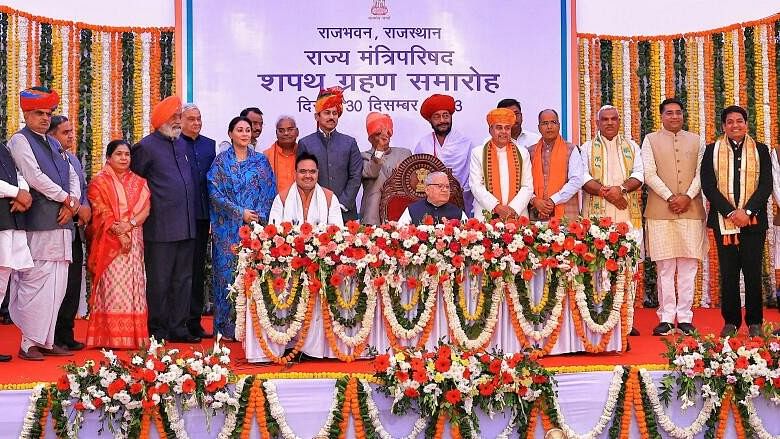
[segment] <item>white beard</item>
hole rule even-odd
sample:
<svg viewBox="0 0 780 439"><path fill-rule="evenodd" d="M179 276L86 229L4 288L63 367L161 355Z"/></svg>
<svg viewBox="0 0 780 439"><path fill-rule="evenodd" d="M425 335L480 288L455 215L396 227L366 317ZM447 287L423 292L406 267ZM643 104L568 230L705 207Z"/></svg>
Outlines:
<svg viewBox="0 0 780 439"><path fill-rule="evenodd" d="M182 131L180 127L178 128L174 128L169 124L166 123L159 127L158 130L161 134L173 140L177 139L180 135Z"/></svg>

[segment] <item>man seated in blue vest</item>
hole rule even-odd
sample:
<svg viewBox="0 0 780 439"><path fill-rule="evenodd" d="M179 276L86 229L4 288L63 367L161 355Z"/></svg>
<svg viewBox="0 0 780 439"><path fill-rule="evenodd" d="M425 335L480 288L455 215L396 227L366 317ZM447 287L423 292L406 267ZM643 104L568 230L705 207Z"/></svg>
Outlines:
<svg viewBox="0 0 780 439"><path fill-rule="evenodd" d="M460 219L462 222L468 220L465 212L453 203L448 202L450 195L450 184L448 176L442 172L434 172L428 174L424 180L426 195L426 199L420 200L410 204L400 217L397 223L399 225L413 224L418 225L422 224L425 217L428 216L432 217L434 224L440 222L445 219Z"/></svg>

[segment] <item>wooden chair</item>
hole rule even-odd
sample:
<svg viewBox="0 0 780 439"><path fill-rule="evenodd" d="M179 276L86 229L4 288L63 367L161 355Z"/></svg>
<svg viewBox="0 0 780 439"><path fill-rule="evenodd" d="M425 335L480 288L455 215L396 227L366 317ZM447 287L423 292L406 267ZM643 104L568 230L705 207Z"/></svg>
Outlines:
<svg viewBox="0 0 780 439"><path fill-rule="evenodd" d="M382 222L397 221L401 216L409 204L426 197L424 180L430 172L444 172L448 177L451 189L449 201L464 210L463 192L459 183L453 176L451 171L435 156L428 154L414 154L407 158L399 164L384 184L381 191L380 204L380 218Z"/></svg>

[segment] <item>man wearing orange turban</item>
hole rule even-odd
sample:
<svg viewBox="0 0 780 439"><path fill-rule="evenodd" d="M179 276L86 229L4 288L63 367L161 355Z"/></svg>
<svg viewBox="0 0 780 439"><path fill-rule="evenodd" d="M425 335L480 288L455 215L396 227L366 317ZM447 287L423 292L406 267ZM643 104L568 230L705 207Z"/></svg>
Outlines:
<svg viewBox="0 0 780 439"><path fill-rule="evenodd" d="M389 115L371 111L366 118L366 127L369 141L371 148L367 151L361 153L363 161L362 181L363 185L363 195L361 205L361 223L368 224L381 224L380 209L381 189L387 179L401 162L412 154L408 148L390 147L390 140L393 134L393 121Z"/></svg>
<svg viewBox="0 0 780 439"><path fill-rule="evenodd" d="M505 108L498 108L490 111L486 117L491 138L480 148L472 149L470 160L470 182L474 197L474 217L485 221L495 216L503 220L528 215L527 207L533 192L533 184L530 160L526 148L520 148L512 141L511 132L517 118L512 110Z"/></svg>
<svg viewBox="0 0 780 439"><path fill-rule="evenodd" d="M181 131L181 100L176 96L169 96L158 103L152 110L151 120L154 131L142 139L132 149L131 170L147 180L151 194L151 211L143 227L145 264L147 279L148 332L158 340L162 339L181 342L197 342L201 339L191 334L187 326L192 290L193 258L197 228L196 223L196 189L189 161L186 143L177 141Z"/></svg>
<svg viewBox="0 0 780 439"><path fill-rule="evenodd" d="M17 182L19 190L14 203L14 212L28 206L23 223L16 223L16 227L9 227L8 217L0 216L0 265L18 270L12 280L9 310L22 334L19 357L26 360L40 361L47 355L72 355L68 349L54 345L55 327L59 309L66 292L68 267L72 258L73 224L72 217L80 208L81 187L78 175L65 156L62 146L55 138L46 134L51 122L52 113L59 103L58 93L42 87L36 87L20 92L20 106L23 111L25 126L8 140L8 150L22 178ZM24 227L27 231L21 242L13 239L5 232ZM24 189L29 185L30 195Z"/></svg>
<svg viewBox="0 0 780 439"><path fill-rule="evenodd" d="M453 116L458 104L452 96L437 94L433 94L424 100L421 106L420 112L423 118L429 122L434 131L423 136L418 142L414 150L414 154L429 154L438 158L447 167L451 169L454 176L462 186L466 211L470 213L473 198L470 190L469 175L469 155L474 146L472 141L453 128Z"/></svg>
<svg viewBox="0 0 780 439"><path fill-rule="evenodd" d="M315 106L314 118L317 123L317 131L304 137L299 140L296 155L300 156L304 153L312 154L317 158L319 167L318 183L323 187L333 191L341 204L344 222L358 218L356 203L356 198L361 184L362 162L361 154L354 137L335 131L338 121L343 112L343 90L339 87L331 87L320 91Z"/></svg>

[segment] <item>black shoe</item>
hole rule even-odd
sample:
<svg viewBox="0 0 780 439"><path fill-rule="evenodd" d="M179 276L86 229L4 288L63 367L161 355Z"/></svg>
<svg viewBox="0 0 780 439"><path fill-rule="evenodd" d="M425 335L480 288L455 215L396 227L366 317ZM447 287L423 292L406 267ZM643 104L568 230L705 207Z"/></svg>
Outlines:
<svg viewBox="0 0 780 439"><path fill-rule="evenodd" d="M696 329L691 323L683 322L678 322L677 327L681 333L682 332L685 335L689 336L694 334L693 333L697 330Z"/></svg>
<svg viewBox="0 0 780 439"><path fill-rule="evenodd" d="M652 335L657 336L666 336L674 333L675 331L674 326L670 323L665 322L661 322L660 324L656 326L653 330Z"/></svg>
<svg viewBox="0 0 780 439"><path fill-rule="evenodd" d="M0 355L0 362L7 362L11 361L12 357L11 355L1 354Z"/></svg>
<svg viewBox="0 0 780 439"><path fill-rule="evenodd" d="M761 326L762 325L754 324L753 325L749 325L748 330L749 336L752 337L758 337L762 335L763 333Z"/></svg>
<svg viewBox="0 0 780 439"><path fill-rule="evenodd" d="M197 343L201 342L201 338L190 334L188 334L178 337L171 337L170 340L171 342L180 343Z"/></svg>
<svg viewBox="0 0 780 439"><path fill-rule="evenodd" d="M69 340L71 341L66 341L56 342L55 340L55 345L66 349L72 351L78 351L84 349L85 345L86 344L73 340Z"/></svg>
<svg viewBox="0 0 780 439"><path fill-rule="evenodd" d="M631 330L628 335L631 336L639 336L640 334L640 333L636 328L632 327Z"/></svg>
<svg viewBox="0 0 780 439"><path fill-rule="evenodd" d="M737 328L735 325L731 324L725 324L720 333L720 337L722 338L731 337L735 336L737 332Z"/></svg>

